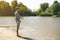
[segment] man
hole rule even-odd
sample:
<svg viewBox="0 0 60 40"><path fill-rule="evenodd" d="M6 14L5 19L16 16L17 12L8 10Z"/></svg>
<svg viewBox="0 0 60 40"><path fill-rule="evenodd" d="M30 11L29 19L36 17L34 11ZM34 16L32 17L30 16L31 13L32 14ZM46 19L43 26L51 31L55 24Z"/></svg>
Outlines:
<svg viewBox="0 0 60 40"><path fill-rule="evenodd" d="M15 15L15 19L17 24L17 35L19 38L19 33L18 32L20 25L21 22L20 17L21 17L18 12L19 12L19 8L17 7L16 6L16 10L14 14Z"/></svg>

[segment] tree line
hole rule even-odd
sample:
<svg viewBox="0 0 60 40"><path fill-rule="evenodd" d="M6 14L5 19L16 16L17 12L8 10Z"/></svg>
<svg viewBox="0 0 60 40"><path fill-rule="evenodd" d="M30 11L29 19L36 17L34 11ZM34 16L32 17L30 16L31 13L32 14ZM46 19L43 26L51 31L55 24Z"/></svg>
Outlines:
<svg viewBox="0 0 60 40"><path fill-rule="evenodd" d="M54 1L52 5L50 6L49 7L49 3L44 3L40 4L40 8L38 10L34 11L33 11L27 7L22 3L21 2L19 3L15 0L16 1L12 1L10 6L9 3L5 1L0 1L0 16L14 16L15 8L17 5L19 8L19 12L21 16L51 16L55 15L59 17L60 15L60 3L58 1Z"/></svg>

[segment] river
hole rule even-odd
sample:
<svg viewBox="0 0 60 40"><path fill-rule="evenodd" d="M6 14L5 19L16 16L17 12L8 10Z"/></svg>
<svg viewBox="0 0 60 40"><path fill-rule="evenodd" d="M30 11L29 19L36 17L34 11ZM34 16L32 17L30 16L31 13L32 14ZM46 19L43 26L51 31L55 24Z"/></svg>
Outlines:
<svg viewBox="0 0 60 40"><path fill-rule="evenodd" d="M27 35L27 37L31 37L31 36L28 36L32 34L32 36L34 38L34 36L37 36L36 38L40 40L40 39L43 40L43 38L45 38L45 40L60 40L60 18L59 17L53 18L53 17L32 17L32 16L31 17L23 17L24 19L21 19L21 29L20 28L22 35L24 34L25 37ZM9 25L9 26L16 26L15 18L14 17L0 17L0 25ZM25 30L25 32L27 32L27 30L29 31L28 33L26 33L24 34L24 30ZM33 33L28 34L29 32L33 32ZM34 33L36 33L36 35ZM43 35L44 37L42 37ZM28 29L26 30L26 29ZM34 31L36 31L34 32ZM39 38L41 38L39 39ZM22 32L23 31L23 32ZM41 35L40 34L41 34ZM38 35L38 36L37 35ZM39 35L40 35L40 36Z"/></svg>

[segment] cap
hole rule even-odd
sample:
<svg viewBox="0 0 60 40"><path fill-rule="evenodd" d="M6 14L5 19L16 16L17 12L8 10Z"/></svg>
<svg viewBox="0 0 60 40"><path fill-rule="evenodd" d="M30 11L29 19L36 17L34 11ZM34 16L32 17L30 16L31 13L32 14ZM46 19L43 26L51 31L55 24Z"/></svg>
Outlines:
<svg viewBox="0 0 60 40"><path fill-rule="evenodd" d="M17 6L16 6L15 10L16 8L16 10L20 8Z"/></svg>

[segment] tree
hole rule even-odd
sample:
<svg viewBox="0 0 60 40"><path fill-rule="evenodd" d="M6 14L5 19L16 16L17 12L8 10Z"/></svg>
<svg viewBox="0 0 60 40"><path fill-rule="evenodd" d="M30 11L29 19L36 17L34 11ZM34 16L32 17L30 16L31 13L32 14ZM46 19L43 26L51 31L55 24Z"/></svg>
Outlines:
<svg viewBox="0 0 60 40"><path fill-rule="evenodd" d="M57 15L58 11L59 13L60 7L58 1L54 1L54 3L50 6L49 10L52 14L53 12L53 15Z"/></svg>
<svg viewBox="0 0 60 40"><path fill-rule="evenodd" d="M48 3L44 3L40 5L40 9L41 11L45 11L49 6L49 4Z"/></svg>
<svg viewBox="0 0 60 40"><path fill-rule="evenodd" d="M8 2L2 1L0 1L0 15L3 16L7 16L11 15L12 11L11 12L11 7Z"/></svg>
<svg viewBox="0 0 60 40"><path fill-rule="evenodd" d="M34 15L30 9L26 7L23 3L20 2L18 5L19 7L19 11L20 15L25 16L34 16Z"/></svg>
<svg viewBox="0 0 60 40"><path fill-rule="evenodd" d="M49 17L49 14L47 14L46 9L49 8L49 4L47 3L42 3L44 4L40 4L40 8L38 12L40 12L38 14L43 16L47 15L46 16L48 15Z"/></svg>

